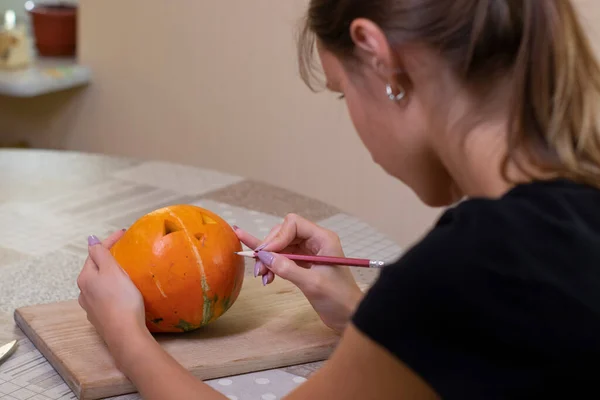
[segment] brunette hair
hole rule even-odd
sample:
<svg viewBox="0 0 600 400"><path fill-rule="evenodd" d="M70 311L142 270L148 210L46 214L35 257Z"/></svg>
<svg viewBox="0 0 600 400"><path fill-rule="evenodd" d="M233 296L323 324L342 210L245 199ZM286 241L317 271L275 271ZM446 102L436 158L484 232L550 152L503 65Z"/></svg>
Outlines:
<svg viewBox="0 0 600 400"><path fill-rule="evenodd" d="M507 161L513 160L520 166L516 153L523 151L534 166L561 176L600 187L600 128L596 119L600 102L600 68L573 5L569 0L311 0L298 44L301 77L311 87L311 78L316 70L314 46L316 42L346 62L355 59L355 46L349 32L350 23L357 18L365 18L377 24L385 34L392 49L399 44L410 42L425 44L440 54L459 80L466 86L493 81L492 76L510 76L511 88L511 107L509 119L508 154L503 167L505 178Z"/></svg>

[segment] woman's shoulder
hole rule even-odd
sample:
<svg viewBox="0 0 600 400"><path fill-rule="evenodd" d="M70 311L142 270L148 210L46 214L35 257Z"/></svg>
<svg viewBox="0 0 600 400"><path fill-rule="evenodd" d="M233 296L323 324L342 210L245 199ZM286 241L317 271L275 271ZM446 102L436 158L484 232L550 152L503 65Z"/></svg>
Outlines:
<svg viewBox="0 0 600 400"><path fill-rule="evenodd" d="M481 287L502 288L509 294L522 283L546 285L548 290L562 290L590 296L600 290L596 283L600 284L600 226L600 190L568 181L559 180L518 186L499 199L471 199L460 203L444 212L432 229L416 244L409 249L394 263L384 269L375 290L386 290L387 286L425 288L438 300L445 301L441 296L449 296L451 301L469 291L469 296L475 298Z"/></svg>
<svg viewBox="0 0 600 400"><path fill-rule="evenodd" d="M535 181L530 183L517 185L498 199L478 198L472 198L463 201L445 211L436 223L432 232L454 230L464 234L477 234L500 235L504 232L496 228L517 229L524 231L528 229L535 229L541 224L565 229L570 226L579 226L583 222L591 226L600 225L600 209L596 206L600 200L600 189L563 179L545 181Z"/></svg>
<svg viewBox="0 0 600 400"><path fill-rule="evenodd" d="M505 397L514 397L525 379L539 379L539 373L563 375L568 379L585 380L588 372L563 369L560 365L571 365L570 359L588 360L591 354L600 356L600 268L600 212L591 210L591 203L600 204L600 195L589 188L549 183L519 187L497 200L476 199L465 201L446 211L427 235L396 262L383 269L378 280L364 298L353 318L358 329L402 360L446 398L498 396L498 388L503 387ZM504 364L508 369L497 369Z"/></svg>
<svg viewBox="0 0 600 400"><path fill-rule="evenodd" d="M467 268L501 268L505 274L511 270L520 275L535 264L544 264L546 271L552 270L555 263L564 264L566 258L574 257L578 254L590 257L600 256L597 249L600 243L600 190L589 186L565 180L552 180L519 185L498 199L477 198L466 200L445 211L431 230L396 263L401 270L404 266L427 264L434 266L450 264Z"/></svg>

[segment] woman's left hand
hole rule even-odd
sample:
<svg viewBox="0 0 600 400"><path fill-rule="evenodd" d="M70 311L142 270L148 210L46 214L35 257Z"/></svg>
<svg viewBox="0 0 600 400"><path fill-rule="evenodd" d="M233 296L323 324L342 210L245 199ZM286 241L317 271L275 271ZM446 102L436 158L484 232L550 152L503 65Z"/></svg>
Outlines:
<svg viewBox="0 0 600 400"><path fill-rule="evenodd" d="M89 255L77 280L78 286L80 290L79 303L86 312L87 317L107 344L112 354L116 355L120 354L124 339L146 331L144 305L142 296L127 274L113 257L109 250L123 235L123 230L113 234L102 243L94 236L88 237Z"/></svg>
<svg viewBox="0 0 600 400"><path fill-rule="evenodd" d="M224 395L197 379L162 348L150 333L145 324L145 313L142 295L126 273L114 258L109 250L121 237L124 232L120 231L113 234L102 243L94 235L89 238L89 255L77 281L80 290L79 303L86 312L89 320L106 343L118 367L132 382L144 399L187 399L200 398L208 400L225 399Z"/></svg>

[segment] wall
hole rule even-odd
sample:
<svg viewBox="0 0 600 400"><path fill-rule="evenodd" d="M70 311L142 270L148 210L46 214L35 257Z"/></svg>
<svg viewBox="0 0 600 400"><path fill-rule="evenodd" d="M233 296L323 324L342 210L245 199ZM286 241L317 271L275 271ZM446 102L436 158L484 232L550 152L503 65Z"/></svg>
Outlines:
<svg viewBox="0 0 600 400"><path fill-rule="evenodd" d="M113 0L81 0L80 59L93 68L93 83L88 89L32 101L0 101L0 108L25 114L28 103L39 116L11 126L10 132L24 124L36 143L88 151L103 152L169 160L215 168L256 178L319 198L367 219L402 243L409 243L427 227L437 210L431 211L420 205L408 189L386 176L371 160L359 141L347 116L345 105L332 94L312 94L298 78L293 30L304 8L304 1L257 0L252 2L234 0L226 2L181 1L176 8L169 2L131 0L124 2ZM259 11L264 6L269 13Z"/></svg>
<svg viewBox="0 0 600 400"><path fill-rule="evenodd" d="M0 12L4 13L3 12L10 9L11 10L15 11L18 17L25 17L26 13L24 7L26 0L0 0Z"/></svg>
<svg viewBox="0 0 600 400"><path fill-rule="evenodd" d="M27 0L0 0L0 12L4 12L6 10L11 9L15 11L18 17L27 17L27 13L24 7ZM45 0L44 3L52 3L50 2L58 3L62 3L77 4L80 0Z"/></svg>
<svg viewBox="0 0 600 400"><path fill-rule="evenodd" d="M42 145L170 160L229 171L293 189L336 205L363 218L392 236L402 245L408 245L421 235L440 211L425 208L406 187L388 177L373 163L357 138L343 104L331 94L312 94L298 78L292 28L305 8L306 0L232 0L223 2L188 0L173 2L150 0L81 0L80 59L93 68L94 82L88 89L32 100L16 101L0 98L0 129L7 136L28 134L34 142ZM600 15L600 4L593 0L578 0L590 22Z"/></svg>
<svg viewBox="0 0 600 400"><path fill-rule="evenodd" d="M573 2L577 7L581 21L584 25L590 38L592 45L600 57L600 28L597 21L600 19L600 1L596 0L574 0Z"/></svg>

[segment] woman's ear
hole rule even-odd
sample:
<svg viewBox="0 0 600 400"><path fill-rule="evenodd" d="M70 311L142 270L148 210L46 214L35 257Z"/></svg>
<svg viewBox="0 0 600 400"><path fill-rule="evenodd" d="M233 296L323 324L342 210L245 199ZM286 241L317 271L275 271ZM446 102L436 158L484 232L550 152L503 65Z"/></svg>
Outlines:
<svg viewBox="0 0 600 400"><path fill-rule="evenodd" d="M368 19L358 18L353 21L350 26L350 35L356 47L359 57L366 63L370 65L377 74L386 82L393 82L399 71L399 67L395 58L390 48L387 38L381 29L374 23Z"/></svg>

